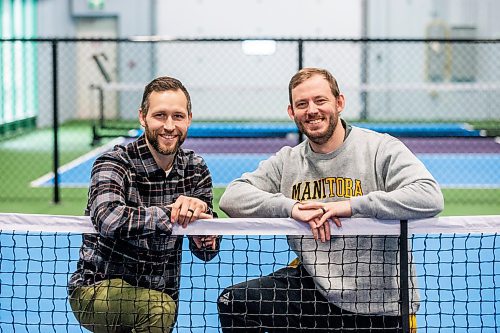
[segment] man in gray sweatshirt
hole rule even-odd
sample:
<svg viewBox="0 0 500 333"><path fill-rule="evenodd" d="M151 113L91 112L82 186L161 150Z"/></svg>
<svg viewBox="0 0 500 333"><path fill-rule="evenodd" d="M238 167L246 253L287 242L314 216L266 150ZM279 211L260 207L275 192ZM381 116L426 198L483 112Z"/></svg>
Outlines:
<svg viewBox="0 0 500 333"><path fill-rule="evenodd" d="M443 197L437 182L416 157L403 143L394 137L349 125L339 117L345 106L345 97L340 93L336 80L327 70L316 68L305 68L296 73L290 81L288 114L308 139L295 147L284 147L277 154L262 162L256 171L244 174L229 185L220 201L220 208L232 217L290 217L310 225L313 236L288 236L288 243L298 257L292 264L269 275L226 288L218 299L219 315L223 332L290 332L311 329L315 331L376 332L400 332L401 326L399 283L399 238L394 236L331 236L329 220L340 227L340 217L370 217L380 219L411 219L432 217L443 209ZM410 272L411 303L410 310L413 314L418 310L419 302L414 271L412 266Z"/></svg>

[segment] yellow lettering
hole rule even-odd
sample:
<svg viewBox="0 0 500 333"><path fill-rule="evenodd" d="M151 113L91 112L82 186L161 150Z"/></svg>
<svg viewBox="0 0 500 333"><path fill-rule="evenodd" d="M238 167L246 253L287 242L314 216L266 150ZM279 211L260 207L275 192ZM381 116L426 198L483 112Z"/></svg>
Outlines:
<svg viewBox="0 0 500 333"><path fill-rule="evenodd" d="M352 197L353 189L353 180L350 178L346 178L345 181L345 186L346 188L345 193L345 197L348 198Z"/></svg>
<svg viewBox="0 0 500 333"><path fill-rule="evenodd" d="M299 184L293 185L292 190L292 199L296 200L300 200L300 193L301 183L297 183Z"/></svg>
<svg viewBox="0 0 500 333"><path fill-rule="evenodd" d="M337 197L344 197L345 195L345 191L344 187L345 185L344 178L340 177L337 177L336 180L336 193Z"/></svg>
<svg viewBox="0 0 500 333"><path fill-rule="evenodd" d="M361 185L361 181L357 179L355 181L355 189L354 196L362 196L363 194L362 186Z"/></svg>
<svg viewBox="0 0 500 333"><path fill-rule="evenodd" d="M321 179L319 180L314 181L313 195L312 199L324 198L323 197L323 182Z"/></svg>
<svg viewBox="0 0 500 333"><path fill-rule="evenodd" d="M304 182L305 188L304 186L304 191L302 195L302 197L300 201L303 201L311 199L310 190L310 182ZM306 197L307 194L307 199Z"/></svg>
<svg viewBox="0 0 500 333"><path fill-rule="evenodd" d="M329 197L331 198L335 196L334 191L334 184L335 178L331 177L329 177L324 179L325 183L327 183L329 187Z"/></svg>

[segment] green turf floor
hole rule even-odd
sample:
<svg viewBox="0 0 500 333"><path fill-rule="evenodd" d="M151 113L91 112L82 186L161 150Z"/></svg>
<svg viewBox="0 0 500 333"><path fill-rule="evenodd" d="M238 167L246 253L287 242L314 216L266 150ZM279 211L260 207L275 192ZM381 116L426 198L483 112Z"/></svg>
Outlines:
<svg viewBox="0 0 500 333"><path fill-rule="evenodd" d="M0 212L9 212L60 215L82 215L85 209L87 192L85 189L63 189L61 201L58 205L51 202L51 190L41 188L38 197L0 200ZM453 190L447 189L443 191L445 196L445 210L439 215L444 216L496 215L500 215L500 189L488 190ZM219 208L218 203L220 198L225 188L214 188L214 207L220 217L227 217ZM460 195L460 192L466 192L466 197L471 197L470 201Z"/></svg>

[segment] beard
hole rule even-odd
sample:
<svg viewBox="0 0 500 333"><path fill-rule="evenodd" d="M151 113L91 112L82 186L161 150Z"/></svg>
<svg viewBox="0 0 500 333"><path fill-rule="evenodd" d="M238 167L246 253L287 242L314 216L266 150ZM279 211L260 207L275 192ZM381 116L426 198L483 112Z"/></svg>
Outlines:
<svg viewBox="0 0 500 333"><path fill-rule="evenodd" d="M307 136L309 140L316 144L321 145L327 142L332 137L336 127L339 119L338 115L331 115L328 122L328 126L326 130L322 132L310 131L306 129L302 122L301 122L294 116L294 120L299 130Z"/></svg>
<svg viewBox="0 0 500 333"><path fill-rule="evenodd" d="M175 144L172 148L168 147L162 147L158 139L159 134L159 130L150 130L147 124L145 126L145 131L146 137L148 141L151 145L159 154L166 155L172 155L176 153L181 145L182 145L186 138L186 133L178 133L180 134L177 138L177 140Z"/></svg>

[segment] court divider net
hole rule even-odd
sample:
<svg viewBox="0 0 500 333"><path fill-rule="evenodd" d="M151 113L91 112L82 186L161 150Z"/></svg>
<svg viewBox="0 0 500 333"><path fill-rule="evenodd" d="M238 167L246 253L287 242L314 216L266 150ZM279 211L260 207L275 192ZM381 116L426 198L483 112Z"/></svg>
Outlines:
<svg viewBox="0 0 500 333"><path fill-rule="evenodd" d="M407 224L409 252L409 262L406 266L409 276L409 290L398 290L410 296L410 316L416 309L416 324L419 332L494 332L500 328L500 216L464 216L409 220ZM68 280L76 269L83 234L96 234L89 217L0 213L0 332L86 332L75 318L68 301ZM191 254L186 236L183 240L177 321L173 332L211 332L221 330L217 303L226 287L270 274L288 266L298 255L290 249L287 238L298 240L295 244L309 244L311 232L306 224L289 219L269 218L227 219L199 220L185 228L174 225L173 236L192 235L222 235L219 254L207 263ZM337 265L346 258L344 250L359 253L359 260L350 264L349 268L356 267L366 259L361 253L374 250L377 244L388 244L396 239L399 243L401 232L401 222L396 220L382 220L363 218L342 219L342 228L332 225L332 242L327 243L328 251L334 252L340 261L325 265ZM400 254L388 245L384 256L394 259L399 267L383 266L398 274L405 271L398 258ZM338 281L342 284L345 278L373 280L381 277L379 272L372 276L347 271ZM376 305L377 301L368 297L353 307L361 309ZM332 286L331 291L349 292L349 286ZM316 249L308 250L320 254L325 246L318 245ZM307 264L312 264L309 257L301 259ZM357 244L355 249L349 247L353 244Z"/></svg>

